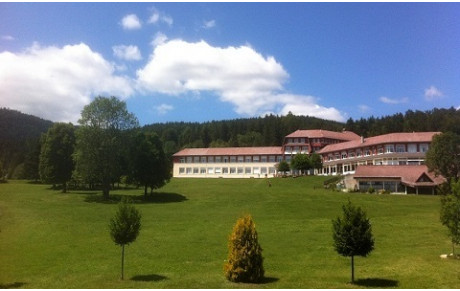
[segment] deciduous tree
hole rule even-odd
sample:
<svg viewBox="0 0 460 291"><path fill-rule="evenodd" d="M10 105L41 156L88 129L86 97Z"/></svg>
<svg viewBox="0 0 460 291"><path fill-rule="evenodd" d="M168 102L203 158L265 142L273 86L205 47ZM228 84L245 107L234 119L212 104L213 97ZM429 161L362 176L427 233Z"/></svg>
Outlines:
<svg viewBox="0 0 460 291"><path fill-rule="evenodd" d="M72 158L75 145L75 137L74 126L71 124L59 123L55 123L42 138L41 143L41 148L39 170L41 180L46 183L62 184L63 188L62 192L66 194L67 188L67 183L71 178L74 167L74 162Z"/></svg>
<svg viewBox="0 0 460 291"><path fill-rule="evenodd" d="M442 224L447 227L452 244L452 252L455 257L455 245L460 243L460 181L456 182L452 181L451 186L451 193L442 197L441 200L441 204L440 219Z"/></svg>
<svg viewBox="0 0 460 291"><path fill-rule="evenodd" d="M451 180L458 181L460 174L460 135L450 132L446 132L434 136L430 147L426 155L426 162L428 169L436 174L444 176L450 183Z"/></svg>
<svg viewBox="0 0 460 291"><path fill-rule="evenodd" d="M125 102L119 100L115 97L108 98L98 96L90 104L84 107L79 121L80 126L76 132L76 147L74 157L76 164L76 169L80 175L86 180L96 181L102 184L104 198L108 198L111 184L119 179L122 173L121 162L124 157L127 153L127 147L129 143L129 130L138 127L138 123L137 119L133 114L128 112Z"/></svg>
<svg viewBox="0 0 460 291"><path fill-rule="evenodd" d="M341 255L344 256L351 257L351 280L354 284L354 256L361 256L366 257L374 248L374 237L373 239L371 224L364 211L359 207L355 207L349 200L347 204L342 206L343 216L332 221L333 225L333 237L335 250Z"/></svg>
<svg viewBox="0 0 460 291"><path fill-rule="evenodd" d="M109 227L112 240L118 245L122 246L121 263L121 279L124 280L124 254L125 246L135 241L139 233L141 226L141 215L137 209L132 205L129 200L125 199L118 205L118 210L115 215L110 221Z"/></svg>

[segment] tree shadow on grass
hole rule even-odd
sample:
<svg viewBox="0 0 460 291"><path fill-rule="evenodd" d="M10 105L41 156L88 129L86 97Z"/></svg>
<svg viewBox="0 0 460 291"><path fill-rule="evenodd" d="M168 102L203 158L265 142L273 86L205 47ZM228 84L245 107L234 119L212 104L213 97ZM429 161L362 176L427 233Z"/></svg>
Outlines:
<svg viewBox="0 0 460 291"><path fill-rule="evenodd" d="M377 278L367 278L365 279L359 279L354 282L355 285L357 285L369 288L378 288L393 287L397 287L399 283L398 281L389 279Z"/></svg>
<svg viewBox="0 0 460 291"><path fill-rule="evenodd" d="M279 278L271 277L263 277L259 283L257 284L266 284L273 283L279 281Z"/></svg>
<svg viewBox="0 0 460 291"><path fill-rule="evenodd" d="M189 200L186 197L180 194L176 193L158 192L153 193L155 194L150 194L146 196L142 195L136 195L114 194L110 194L109 198L105 198L101 195L90 194L85 198L85 202L93 203L114 204L121 202L124 197L131 199L134 204L154 204L175 203Z"/></svg>
<svg viewBox="0 0 460 291"><path fill-rule="evenodd" d="M167 277L160 275L154 274L151 274L147 275L138 275L134 276L129 280L137 281L141 281L146 282L166 280L167 278Z"/></svg>
<svg viewBox="0 0 460 291"><path fill-rule="evenodd" d="M14 289L12 288L17 289L22 288L23 286L27 284L28 283L20 282L13 282L15 283L5 284L0 284L0 289Z"/></svg>

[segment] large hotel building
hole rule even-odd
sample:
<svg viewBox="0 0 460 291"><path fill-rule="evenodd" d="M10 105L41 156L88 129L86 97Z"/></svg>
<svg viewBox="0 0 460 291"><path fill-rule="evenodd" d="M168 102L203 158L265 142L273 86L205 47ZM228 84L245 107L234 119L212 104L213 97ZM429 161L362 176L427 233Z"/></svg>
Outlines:
<svg viewBox="0 0 460 291"><path fill-rule="evenodd" d="M429 173L424 165L425 155L430 145L433 136L441 132L434 132L393 133L366 138L361 137L350 131L337 132L324 130L298 130L284 137L283 145L278 147L242 147L220 148L186 148L173 155L173 177L185 178L258 178L273 177L277 175L277 164L283 160L290 162L293 156L299 153L318 153L322 158L323 167L315 172L321 175L353 174L356 184L355 188L366 188L385 189L394 192L411 192L418 193L419 190L432 193L435 186L443 182L442 178L436 177Z"/></svg>

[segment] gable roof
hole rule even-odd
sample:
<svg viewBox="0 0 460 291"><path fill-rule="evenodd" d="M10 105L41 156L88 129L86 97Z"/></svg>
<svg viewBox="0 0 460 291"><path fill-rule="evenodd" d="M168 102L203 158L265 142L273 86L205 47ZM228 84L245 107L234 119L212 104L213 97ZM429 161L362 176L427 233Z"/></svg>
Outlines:
<svg viewBox="0 0 460 291"><path fill-rule="evenodd" d="M315 138L325 138L343 140L349 141L352 140L360 139L360 136L350 131L346 131L338 132L325 130L319 129L321 130L297 130L294 132L286 136L286 138L298 138L302 137Z"/></svg>
<svg viewBox="0 0 460 291"><path fill-rule="evenodd" d="M355 179L366 178L389 178L400 179L403 184L413 187L418 186L436 186L441 184L446 181L444 177L440 176L436 177L433 173L429 172L426 165L400 165L396 166L374 165L361 165L357 167L354 176ZM422 179L422 177L426 177L429 181L423 181L427 179Z"/></svg>
<svg viewBox="0 0 460 291"><path fill-rule="evenodd" d="M174 154L173 156L225 156L248 155L282 155L282 147L225 147L223 148L187 148L180 151Z"/></svg>
<svg viewBox="0 0 460 291"><path fill-rule="evenodd" d="M414 132L410 133L393 133L382 135L361 139L335 144L327 145L317 153L323 154L326 153L339 151L372 146L381 144L394 143L402 143L425 142L430 143L434 135L440 134L442 132Z"/></svg>

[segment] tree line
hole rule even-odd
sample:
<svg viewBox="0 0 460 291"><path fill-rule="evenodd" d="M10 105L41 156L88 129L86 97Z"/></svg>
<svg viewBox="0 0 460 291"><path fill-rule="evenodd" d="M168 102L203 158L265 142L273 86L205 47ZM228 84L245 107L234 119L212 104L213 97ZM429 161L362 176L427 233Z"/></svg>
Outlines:
<svg viewBox="0 0 460 291"><path fill-rule="evenodd" d="M344 123L330 121L308 116L296 116L291 113L285 116L269 115L262 117L203 122L177 122L157 123L143 126L140 130L144 132L155 132L163 144L163 149L168 159L176 152L186 147L235 147L258 146L281 146L285 136L299 129L321 129L339 131L345 129L366 137L395 132L432 131L452 132L460 135L460 111L452 107L447 109L434 109L425 111L413 110L381 117L360 118L355 120L351 118ZM40 149L40 135L48 130L54 123L12 110L2 108L0 112L0 169L2 176L7 175L12 178L38 180L39 176L38 168Z"/></svg>

